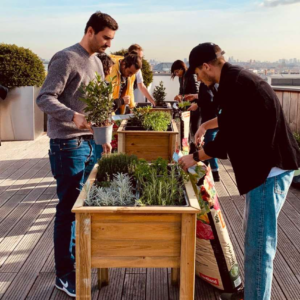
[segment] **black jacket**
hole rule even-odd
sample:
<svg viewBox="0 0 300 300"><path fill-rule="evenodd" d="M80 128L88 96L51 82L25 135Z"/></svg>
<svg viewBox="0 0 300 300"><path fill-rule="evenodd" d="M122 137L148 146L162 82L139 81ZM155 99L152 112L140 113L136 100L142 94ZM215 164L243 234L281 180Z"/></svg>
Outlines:
<svg viewBox="0 0 300 300"><path fill-rule="evenodd" d="M296 170L300 165L300 151L287 122L277 96L269 84L259 77L251 72L236 66L226 63L222 69L218 92L215 98L219 106L218 120L219 126L219 131L215 140L204 146L205 153L210 156L225 159L229 157L235 174L238 188L240 193L244 194L264 183L273 167L277 167L286 170Z"/></svg>
<svg viewBox="0 0 300 300"><path fill-rule="evenodd" d="M214 96L213 91L209 88L203 83L201 83L200 86L199 91L198 98L196 102L200 110L201 116L201 124L214 118L217 117L217 110L218 112L217 106L218 106L214 98ZM215 84L214 88L216 93L218 88L218 84Z"/></svg>
<svg viewBox="0 0 300 300"><path fill-rule="evenodd" d="M199 84L200 84L197 80L197 78L195 74L193 74L186 76L184 75L183 77L179 78L179 95L198 94L199 88Z"/></svg>

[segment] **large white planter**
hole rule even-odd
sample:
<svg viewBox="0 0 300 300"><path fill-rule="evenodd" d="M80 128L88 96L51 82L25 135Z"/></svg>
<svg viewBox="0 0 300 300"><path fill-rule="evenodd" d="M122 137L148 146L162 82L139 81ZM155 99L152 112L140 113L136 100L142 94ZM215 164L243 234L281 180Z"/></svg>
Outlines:
<svg viewBox="0 0 300 300"><path fill-rule="evenodd" d="M44 130L44 114L38 107L36 103L36 99L41 88L30 86L25 87L21 87L10 90L5 101L0 100L0 128L2 141L5 140L35 140Z"/></svg>

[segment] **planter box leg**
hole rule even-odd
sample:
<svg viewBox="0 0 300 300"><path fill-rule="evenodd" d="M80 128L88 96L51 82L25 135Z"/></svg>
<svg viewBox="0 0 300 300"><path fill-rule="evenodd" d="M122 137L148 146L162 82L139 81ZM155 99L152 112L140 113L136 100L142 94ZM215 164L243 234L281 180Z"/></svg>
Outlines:
<svg viewBox="0 0 300 300"><path fill-rule="evenodd" d="M179 286L179 279L180 269L178 268L172 268L171 271L171 284L174 286Z"/></svg>
<svg viewBox="0 0 300 300"><path fill-rule="evenodd" d="M196 248L195 250L196 242L196 214L183 214L182 217L181 247L180 277L180 300L194 300L195 278L195 256Z"/></svg>
<svg viewBox="0 0 300 300"><path fill-rule="evenodd" d="M108 285L109 283L109 281L108 268L98 268L98 289L101 290L101 288Z"/></svg>
<svg viewBox="0 0 300 300"><path fill-rule="evenodd" d="M90 214L76 214L76 299L85 300L91 300L91 218Z"/></svg>

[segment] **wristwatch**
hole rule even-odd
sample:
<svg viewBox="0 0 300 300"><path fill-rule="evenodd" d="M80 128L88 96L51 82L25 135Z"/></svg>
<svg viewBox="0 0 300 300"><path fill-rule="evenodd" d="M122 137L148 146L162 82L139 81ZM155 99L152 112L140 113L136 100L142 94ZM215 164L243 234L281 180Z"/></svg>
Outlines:
<svg viewBox="0 0 300 300"><path fill-rule="evenodd" d="M197 162L199 162L200 161L198 151L197 151L193 153L193 160Z"/></svg>

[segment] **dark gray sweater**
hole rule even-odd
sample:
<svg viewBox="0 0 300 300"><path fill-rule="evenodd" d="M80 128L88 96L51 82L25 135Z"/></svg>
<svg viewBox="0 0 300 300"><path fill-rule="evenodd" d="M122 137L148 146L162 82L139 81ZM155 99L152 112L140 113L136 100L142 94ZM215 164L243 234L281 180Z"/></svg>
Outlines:
<svg viewBox="0 0 300 300"><path fill-rule="evenodd" d="M75 112L82 113L85 106L85 104L78 99L82 96L80 89L82 83L87 84L95 77L95 72L99 73L104 80L103 68L100 59L96 57L96 54L91 56L88 53L80 44L76 44L55 54L51 60L48 67L48 74L39 94L36 101L41 110L48 114L48 136L53 139L57 138L62 139L73 138L80 135L91 134L89 130L78 130L72 120Z"/></svg>

